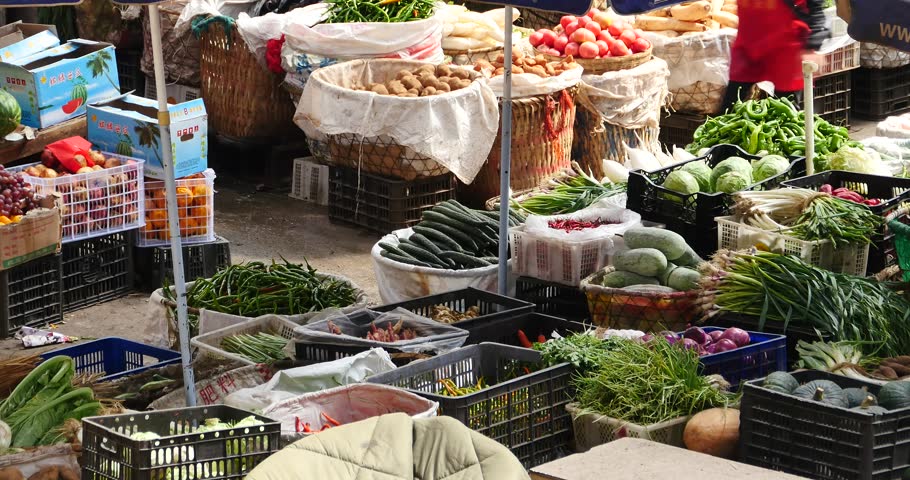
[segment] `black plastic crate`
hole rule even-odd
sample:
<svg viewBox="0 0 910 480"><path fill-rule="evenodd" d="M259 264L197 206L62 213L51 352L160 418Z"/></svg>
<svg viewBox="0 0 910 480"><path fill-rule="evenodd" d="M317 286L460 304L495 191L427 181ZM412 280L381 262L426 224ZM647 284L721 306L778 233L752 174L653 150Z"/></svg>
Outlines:
<svg viewBox="0 0 910 480"><path fill-rule="evenodd" d="M516 281L516 298L535 304L537 312L558 317L576 321L584 320L589 318L589 313L587 299L580 289L560 284L527 277L519 277Z"/></svg>
<svg viewBox="0 0 910 480"><path fill-rule="evenodd" d="M280 449L280 423L265 417L224 405L163 410L89 418L83 419L82 478L118 480L123 479L139 480L195 478L242 479L255 467ZM194 428L205 424L206 419L216 418L226 423L235 423L251 416L261 421L263 425L218 430L202 433L193 433ZM129 437L136 432L152 432L162 437L154 440L134 440Z"/></svg>
<svg viewBox="0 0 910 480"><path fill-rule="evenodd" d="M872 175L843 171L827 171L814 175L790 180L783 182L784 186L817 190L824 184L830 184L834 189L844 187L862 194L870 198L877 198L883 201L880 205L869 207L871 211L885 218L893 213L902 206L907 206L910 199L910 179ZM890 266L897 264L897 255L894 245L894 236L884 223L880 230L872 238L872 244L870 248L867 275L873 275ZM910 224L910 216L905 213L895 217L903 223Z"/></svg>
<svg viewBox="0 0 910 480"><path fill-rule="evenodd" d="M572 370L568 363L533 371L525 370L542 364L540 353L533 350L492 343L469 346L369 378L368 382L400 387L439 403L439 414L453 417L472 429L508 447L527 469L553 460L562 455L567 448L571 437L571 419L565 407L570 401L570 378ZM458 388L476 385L481 379L489 386L477 392L456 397L442 395L443 387L440 380L452 380Z"/></svg>
<svg viewBox="0 0 910 480"><path fill-rule="evenodd" d="M133 252L133 237L136 231L127 231L63 244L62 254L63 288L64 293L63 297L64 313L69 312L125 296L132 290L134 269Z"/></svg>
<svg viewBox="0 0 910 480"><path fill-rule="evenodd" d="M888 69L878 69L860 68L853 71L853 112L858 117L876 120L910 110L910 65L901 67Z"/></svg>
<svg viewBox="0 0 910 480"><path fill-rule="evenodd" d="M222 268L231 265L230 242L222 237L218 236L214 242L183 246L184 277L187 282L194 281L200 278L209 278ZM145 291L152 291L162 287L165 281L172 286L174 282L172 260L170 247L165 246L157 247L134 247L134 256L136 288Z"/></svg>
<svg viewBox="0 0 910 480"><path fill-rule="evenodd" d="M471 307L478 306L481 316L456 323L452 325L465 330L470 330L479 325L488 323L495 320L508 320L534 311L534 304L528 302L473 288L467 288L396 303L371 308L380 312L387 312L399 308L403 308L423 317L431 318L433 307L437 305L444 305L449 308L463 313Z"/></svg>
<svg viewBox="0 0 910 480"><path fill-rule="evenodd" d="M733 195L721 193L699 193L685 195L662 187L663 182L672 171L679 169L686 162L652 172L634 171L629 174L627 207L641 215L642 219L665 224L667 228L682 235L690 246L700 255L704 257L713 254L717 248L717 225L714 217L730 215L730 207L734 204ZM788 171L750 186L746 190L767 190L778 188L784 180L805 175L805 161L803 157L793 160ZM725 159L736 156L749 160L761 158L748 154L737 146L724 144L713 147L704 156L690 161L704 160L712 168Z"/></svg>
<svg viewBox="0 0 910 480"><path fill-rule="evenodd" d="M844 71L819 77L814 79L813 90L814 99L813 104L815 114L832 124L846 127L850 125L852 91L851 86L851 71ZM794 102L798 109L803 109L803 103L800 99Z"/></svg>
<svg viewBox="0 0 910 480"><path fill-rule="evenodd" d="M829 340L829 336L821 336L809 327L789 325L785 331L782 323L774 320L767 320L760 329L760 319L756 316L743 315L729 312L721 312L709 320L711 325L724 328L735 327L748 331L769 333L779 335L785 335L787 346L787 359L798 359L799 355L795 348L800 340L810 343Z"/></svg>
<svg viewBox="0 0 910 480"><path fill-rule="evenodd" d="M693 135L696 129L706 121L707 117L701 114L694 114L682 112L665 113L660 122L659 127L659 141L664 148L672 149L673 146L684 147L693 142Z"/></svg>
<svg viewBox="0 0 910 480"><path fill-rule="evenodd" d="M832 480L899 480L910 465L910 408L894 410L878 415L833 406L780 393L761 387L762 379L746 383L740 409L740 454L743 462L808 478ZM830 380L844 388L866 388L875 395L880 389L880 385L818 371L793 372L800 383L816 380Z"/></svg>
<svg viewBox="0 0 910 480"><path fill-rule="evenodd" d="M471 329L470 334L465 344L469 345L489 342L521 347L521 343L518 337L518 330L522 331L533 344L541 334L549 340L554 330L563 337L576 333L582 332L591 327L582 323L538 313L529 313L511 319L489 322Z"/></svg>
<svg viewBox="0 0 910 480"><path fill-rule="evenodd" d="M141 66L142 50L124 50L118 49L116 52L116 60L120 87L122 92L135 91L137 95L144 96L145 88L146 76L141 70Z"/></svg>
<svg viewBox="0 0 910 480"><path fill-rule="evenodd" d="M61 271L61 255L54 254L35 259L7 270L0 271L0 339L15 334L21 326L39 326L49 323L57 323L63 320L63 312Z"/></svg>
<svg viewBox="0 0 910 480"><path fill-rule="evenodd" d="M329 187L328 214L330 221L356 225L371 231L383 234L412 226L420 221L422 213L442 202L455 198L456 180L453 174L421 178L410 181L388 178L370 174L350 168L331 166L329 172Z"/></svg>

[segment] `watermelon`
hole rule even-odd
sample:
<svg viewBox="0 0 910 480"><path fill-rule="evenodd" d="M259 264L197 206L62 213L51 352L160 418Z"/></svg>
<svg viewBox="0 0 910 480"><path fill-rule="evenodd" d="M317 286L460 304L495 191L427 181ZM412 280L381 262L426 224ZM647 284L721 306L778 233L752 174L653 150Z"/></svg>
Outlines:
<svg viewBox="0 0 910 480"><path fill-rule="evenodd" d="M88 98L88 93L86 85L84 79L80 78L81 82L77 81L74 86L71 95L71 100L81 100L80 105L85 104Z"/></svg>
<svg viewBox="0 0 910 480"><path fill-rule="evenodd" d="M4 90L0 89L0 139L13 132L19 126L21 119L21 109L15 98L9 93Z"/></svg>

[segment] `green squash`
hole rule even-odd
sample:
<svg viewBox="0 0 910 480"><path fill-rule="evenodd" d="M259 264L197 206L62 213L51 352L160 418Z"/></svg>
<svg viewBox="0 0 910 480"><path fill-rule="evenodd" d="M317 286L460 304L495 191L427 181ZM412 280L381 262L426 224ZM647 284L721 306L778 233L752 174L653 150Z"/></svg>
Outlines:
<svg viewBox="0 0 910 480"><path fill-rule="evenodd" d="M763 383L763 387L782 393L790 394L800 386L798 381L791 374L784 372L773 372L768 375Z"/></svg>
<svg viewBox="0 0 910 480"><path fill-rule="evenodd" d="M875 415L882 415L888 412L888 410L880 406L876 405L876 401L874 396L870 394L862 401L860 405L852 409Z"/></svg>
<svg viewBox="0 0 910 480"><path fill-rule="evenodd" d="M883 385L878 394L878 401L881 406L889 410L893 410L903 408L910 406L910 382L902 381L892 381Z"/></svg>
<svg viewBox="0 0 910 480"><path fill-rule="evenodd" d="M839 386L833 382L826 380L816 380L807 383L794 390L792 394L797 397L806 399L816 401L838 407L847 408L848 406L847 396Z"/></svg>
<svg viewBox="0 0 910 480"><path fill-rule="evenodd" d="M847 397L849 408L859 407L866 399L870 395L866 386L861 388L847 388L843 390ZM878 404L873 395L873 405Z"/></svg>

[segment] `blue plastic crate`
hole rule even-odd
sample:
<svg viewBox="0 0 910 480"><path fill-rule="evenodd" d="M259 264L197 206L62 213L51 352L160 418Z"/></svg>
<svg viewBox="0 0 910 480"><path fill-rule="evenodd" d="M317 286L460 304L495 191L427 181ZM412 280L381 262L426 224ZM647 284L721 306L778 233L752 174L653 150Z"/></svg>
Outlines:
<svg viewBox="0 0 910 480"><path fill-rule="evenodd" d="M46 353L41 356L45 360L57 356L64 355L72 357L76 364L76 372L82 374L103 373L107 375L100 380L111 380L128 375L136 374L154 367L159 367L179 362L181 357L179 352L146 345L126 339L115 337L109 337L101 339L78 344Z"/></svg>
<svg viewBox="0 0 910 480"><path fill-rule="evenodd" d="M737 390L742 382L764 377L773 371L787 371L787 336L748 331L750 338L750 345L722 353L707 355L700 357L703 375L719 374L730 384L732 389ZM718 327L701 327L707 333L727 329Z"/></svg>

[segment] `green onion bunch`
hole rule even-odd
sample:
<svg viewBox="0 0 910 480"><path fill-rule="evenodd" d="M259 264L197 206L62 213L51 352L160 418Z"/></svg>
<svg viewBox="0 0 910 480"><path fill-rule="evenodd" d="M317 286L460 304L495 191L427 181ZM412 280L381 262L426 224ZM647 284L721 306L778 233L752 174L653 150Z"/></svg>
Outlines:
<svg viewBox="0 0 910 480"><path fill-rule="evenodd" d="M285 359L287 356L284 350L289 340L279 336L263 332L260 332L252 335L248 334L239 334L226 337L221 341L221 347L227 352L242 356L258 364L271 364Z"/></svg>
<svg viewBox="0 0 910 480"><path fill-rule="evenodd" d="M519 202L513 201L512 203L515 208L532 214L548 216L571 213L581 210L603 199L622 193L626 191L626 184L614 184L608 181L602 182L586 173L575 164L575 175L566 179L551 180L551 187L548 192L535 195Z"/></svg>

